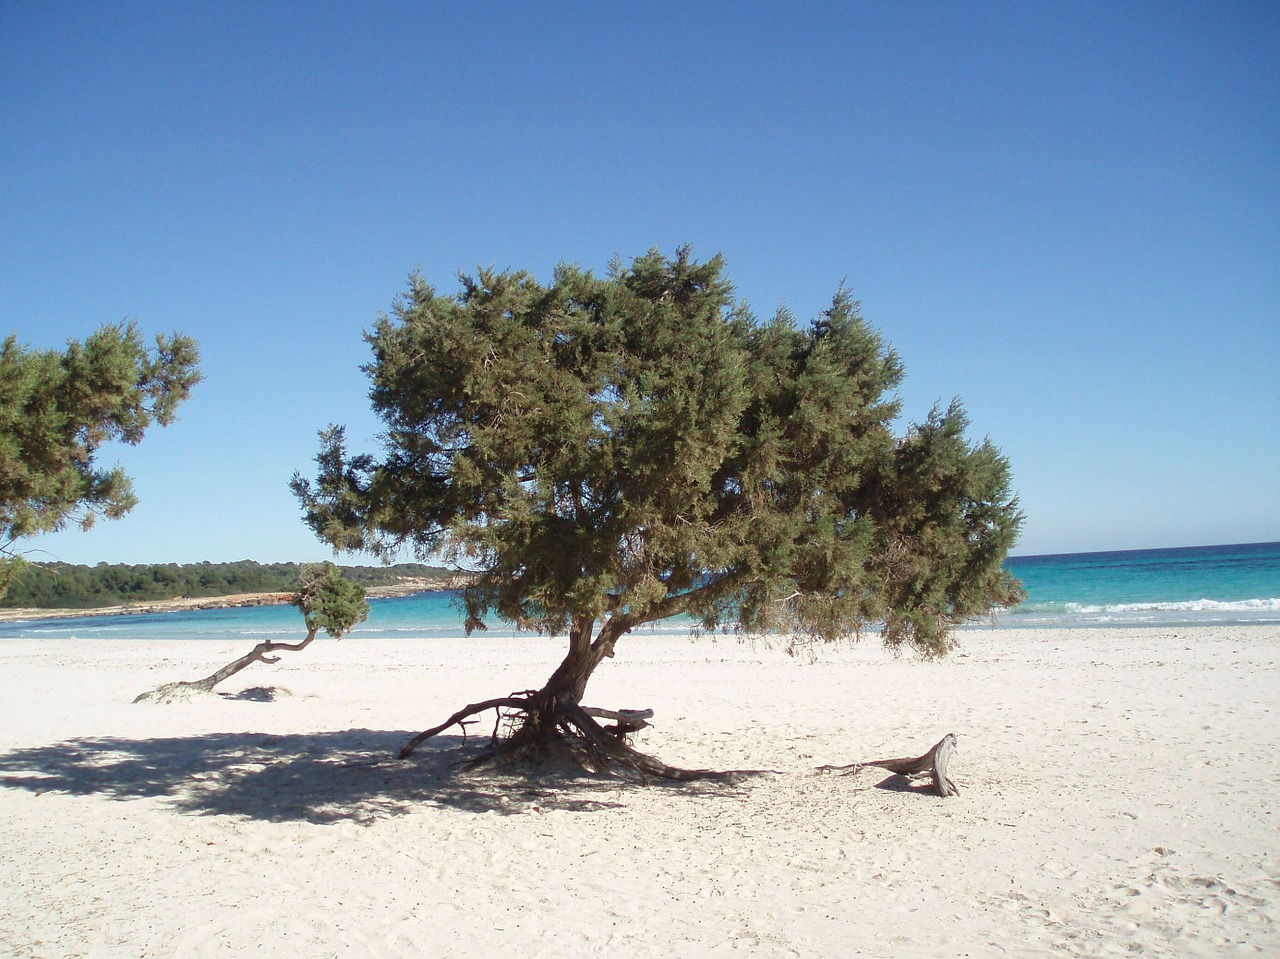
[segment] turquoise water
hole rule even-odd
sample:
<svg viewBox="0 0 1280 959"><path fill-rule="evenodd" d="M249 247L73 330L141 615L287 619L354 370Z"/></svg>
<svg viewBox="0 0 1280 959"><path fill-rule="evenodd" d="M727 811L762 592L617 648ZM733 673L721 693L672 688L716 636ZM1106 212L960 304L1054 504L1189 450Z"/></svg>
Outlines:
<svg viewBox="0 0 1280 959"><path fill-rule="evenodd" d="M1003 614L1001 624L1011 626L1224 624L1229 623L1280 623L1280 543L1256 544L1020 557L1010 559L1007 565L1023 582L1029 596L1023 604Z"/></svg>
<svg viewBox="0 0 1280 959"><path fill-rule="evenodd" d="M265 639L290 642L306 636L301 614L290 605L222 609L177 611L163 613L93 616L0 623L0 638L199 639L243 639L255 642ZM455 605L456 594L449 592L428 592L412 596L371 600L369 618L343 638L449 638L463 635L463 616ZM513 635L512 629L496 622L490 632L494 635Z"/></svg>
<svg viewBox="0 0 1280 959"><path fill-rule="evenodd" d="M1250 623L1280 623L1280 543L1023 557L1011 558L1008 565L1028 589L1027 601L998 618L1001 627L1049 627L1107 625L1160 625ZM280 606L0 623L0 638L204 639L293 640L303 637L301 615L291 606ZM350 638L448 638L462 636L462 616L453 593L434 593L372 601L370 619L351 632ZM489 636L508 636L516 633L509 625L493 623Z"/></svg>

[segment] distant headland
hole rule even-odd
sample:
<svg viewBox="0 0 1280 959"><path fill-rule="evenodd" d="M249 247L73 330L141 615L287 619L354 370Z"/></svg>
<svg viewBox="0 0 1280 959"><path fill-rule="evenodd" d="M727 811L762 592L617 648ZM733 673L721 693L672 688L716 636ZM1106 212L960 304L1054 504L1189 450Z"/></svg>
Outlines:
<svg viewBox="0 0 1280 959"><path fill-rule="evenodd" d="M299 579L301 563L262 564L251 561L229 563L124 565L120 564L76 565L60 563L30 563L17 575L0 604L0 620L73 617L287 604ZM386 566L339 566L345 577L365 587L370 599L411 595L422 592L462 588L468 579L465 574L447 568L405 563Z"/></svg>

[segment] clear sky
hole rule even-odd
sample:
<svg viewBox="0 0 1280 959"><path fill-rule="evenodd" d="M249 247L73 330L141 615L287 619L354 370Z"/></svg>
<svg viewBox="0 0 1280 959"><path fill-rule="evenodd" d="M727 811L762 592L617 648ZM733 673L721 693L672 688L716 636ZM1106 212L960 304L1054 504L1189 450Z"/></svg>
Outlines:
<svg viewBox="0 0 1280 959"><path fill-rule="evenodd" d="M147 333L177 329L200 340L205 378L172 427L150 433L138 448L103 451L133 474L141 503L125 520L27 542L32 559L79 563L323 559L332 555L304 526L286 483L295 470L311 472L319 428L347 422L355 447L371 446L378 427L368 407L363 334L418 267L443 291L480 264L526 269L545 279L562 259L603 271L611 259L690 243L700 259L722 252L738 290L762 317L784 304L804 319L818 314L844 277L906 365L905 415L919 421L934 403L961 396L975 425L1010 456L1027 521L1019 554L1280 540L1280 6L1273 2L1125 3L1098 3L109 3L6 3L0 6L0 325L31 346L58 346L103 324L133 317Z"/></svg>

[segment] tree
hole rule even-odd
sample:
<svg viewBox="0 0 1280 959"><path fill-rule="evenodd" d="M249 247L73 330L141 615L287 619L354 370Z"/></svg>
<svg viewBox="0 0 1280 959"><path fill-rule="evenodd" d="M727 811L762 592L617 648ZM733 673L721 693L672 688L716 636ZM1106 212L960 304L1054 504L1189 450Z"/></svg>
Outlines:
<svg viewBox="0 0 1280 959"><path fill-rule="evenodd" d="M117 520L137 505L131 480L121 467L100 469L94 459L103 443L114 440L137 445L153 421L165 427L175 420L177 408L200 378L196 341L180 334L158 335L154 351L148 350L134 322L103 326L83 342L69 341L65 351L28 349L11 334L0 347L0 596L17 566L13 546L18 539L62 529L71 521L87 530L99 516Z"/></svg>
<svg viewBox="0 0 1280 959"><path fill-rule="evenodd" d="M133 702L169 702L211 692L220 683L256 662L275 664L280 658L271 654L283 651L300 651L310 645L321 630L335 638L340 638L368 616L369 610L365 589L343 578L341 571L333 563L307 564L302 567L300 585L289 601L303 613L307 632L304 639L296 643L265 641L258 644L247 654L200 680L169 683L138 695Z"/></svg>
<svg viewBox="0 0 1280 959"><path fill-rule="evenodd" d="M938 656L952 646L951 627L1021 599L1020 585L1001 566L1022 522L1005 459L988 440L973 446L964 439L968 421L958 401L897 437L892 432L902 368L843 285L816 323L801 325L785 310L763 323L734 300L719 257L700 265L683 248L670 260L654 250L603 277L563 264L547 286L523 272L480 271L453 297L441 296L419 275L369 335L373 407L386 425L384 457L348 453L342 427L324 430L315 481L295 475L292 486L315 533L338 549L437 554L477 572L464 594L468 633L490 616L567 637L568 654L540 691L468 706L425 737L488 707L515 711L519 727L496 748L502 756L531 756L565 742L596 764L609 761L659 776L683 775L611 737L580 706L589 678L625 634L642 624L686 613L707 627L784 632L799 642L837 641L879 622L885 643Z"/></svg>

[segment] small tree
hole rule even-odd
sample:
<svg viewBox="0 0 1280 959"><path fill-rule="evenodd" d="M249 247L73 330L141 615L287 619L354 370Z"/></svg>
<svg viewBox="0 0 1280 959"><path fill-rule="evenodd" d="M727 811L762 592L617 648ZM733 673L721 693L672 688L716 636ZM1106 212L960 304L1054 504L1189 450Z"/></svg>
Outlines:
<svg viewBox="0 0 1280 959"><path fill-rule="evenodd" d="M902 368L843 287L817 322L802 327L785 310L763 324L733 300L719 257L700 265L683 249L671 260L654 251L603 277L565 265L545 287L523 272L480 271L455 297L440 296L419 276L369 335L373 406L387 426L385 456L348 455L341 426L323 431L317 479L293 478L309 526L339 550L369 550L386 555L407 546L478 571L464 595L468 633L490 616L567 637L568 655L540 691L468 706L425 737L490 706L513 710L520 718L515 734L497 746L502 755L537 755L563 741L595 761L613 761L665 777L684 775L610 737L580 706L589 678L622 637L642 624L685 613L709 628L786 632L796 642L838 640L879 622L885 643L940 655L951 647L951 626L1018 601L1021 587L1001 567L1021 522L1006 461L990 442L970 446L962 406L938 409L899 439L891 431Z"/></svg>
<svg viewBox="0 0 1280 959"><path fill-rule="evenodd" d="M279 657L271 654L282 651L299 651L311 644L321 630L338 639L368 617L369 608L364 588L343 578L339 569L330 562L303 566L301 576L301 584L289 601L303 613L307 632L304 639L296 643L264 641L255 646L250 652L201 680L169 683L136 696L134 702L170 702L212 692L217 685L256 662L272 664L279 661Z"/></svg>
<svg viewBox="0 0 1280 959"><path fill-rule="evenodd" d="M104 471L94 461L102 444L111 440L137 445L153 421L167 427L176 417L176 409L199 380L197 344L181 334L157 336L155 352L148 350L135 324L105 325L83 342L69 341L65 351L27 349L11 334L0 347L0 596L18 565L13 546L20 539L61 529L72 522L87 530L99 516L115 520L131 510L137 502L130 479L120 466Z"/></svg>

